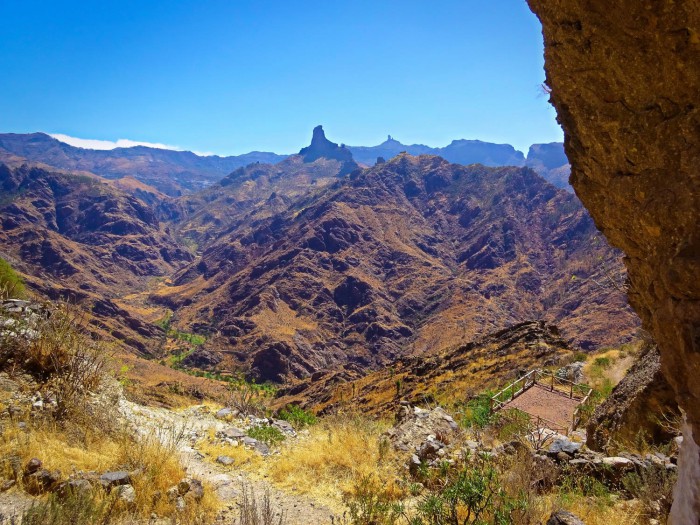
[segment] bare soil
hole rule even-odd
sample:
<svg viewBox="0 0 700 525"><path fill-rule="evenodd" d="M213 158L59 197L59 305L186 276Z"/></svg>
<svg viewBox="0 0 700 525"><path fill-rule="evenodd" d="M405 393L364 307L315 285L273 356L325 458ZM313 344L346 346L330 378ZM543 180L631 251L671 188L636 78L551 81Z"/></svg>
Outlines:
<svg viewBox="0 0 700 525"><path fill-rule="evenodd" d="M535 385L505 405L505 408L516 408L534 416L538 416L567 429L571 424L574 412L579 403L577 399L571 399L566 395L556 391L551 391L546 387L539 385Z"/></svg>

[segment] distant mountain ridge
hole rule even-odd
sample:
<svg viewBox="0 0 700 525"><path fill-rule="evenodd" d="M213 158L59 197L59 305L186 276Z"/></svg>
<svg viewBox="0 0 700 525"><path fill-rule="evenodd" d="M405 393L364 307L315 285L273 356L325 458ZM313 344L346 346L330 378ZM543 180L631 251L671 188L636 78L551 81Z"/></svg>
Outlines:
<svg viewBox="0 0 700 525"><path fill-rule="evenodd" d="M132 177L171 197L196 192L220 180L238 168L257 163L275 164L289 157L288 155L256 151L236 156L200 156L188 151L178 151L139 146L106 150L94 150L75 147L60 141L44 133L18 134L0 134L0 156L4 152L60 169L89 172L110 179ZM530 167L555 186L572 191L568 183L570 169L562 143L532 144L526 156L509 144L498 144L474 140L455 140L445 147L432 147L420 144L406 145L389 136L385 142L375 146L339 146L324 138L313 147L318 159L322 147L325 157L349 163L342 173L349 173L355 162L372 167L379 157L388 160L403 152L416 156L426 154L441 156L450 162L463 165L478 164L491 167L505 166ZM337 147L331 158L328 152ZM310 154L302 150L301 155L306 157Z"/></svg>
<svg viewBox="0 0 700 525"><path fill-rule="evenodd" d="M264 152L252 152L238 156L223 157L215 156L200 156L188 151L178 151L140 146L107 150L94 150L75 147L60 141L44 133L20 134L0 134L0 149L32 161L41 162L57 168L78 171L87 171L108 179L117 179L128 176L132 176L168 195L175 196L202 189L219 180L237 168L256 162L275 163L285 159L286 155Z"/></svg>
<svg viewBox="0 0 700 525"><path fill-rule="evenodd" d="M555 186L571 191L568 181L570 167L564 151L563 143L533 144L529 149L527 157L509 144L498 144L474 140L453 140L448 146L435 148L421 144L405 145L389 135L386 141L376 146L369 147L359 146L347 146L356 161L372 167L379 158L387 160L403 152L416 156L427 154L439 156L452 163L465 165L480 164L490 167L509 166L529 166Z"/></svg>

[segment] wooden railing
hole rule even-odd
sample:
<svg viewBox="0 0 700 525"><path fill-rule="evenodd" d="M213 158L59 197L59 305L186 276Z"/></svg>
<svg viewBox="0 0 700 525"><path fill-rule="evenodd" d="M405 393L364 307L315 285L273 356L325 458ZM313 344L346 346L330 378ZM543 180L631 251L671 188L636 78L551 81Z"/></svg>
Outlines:
<svg viewBox="0 0 700 525"><path fill-rule="evenodd" d="M587 404L591 397L593 390L592 388L589 388L588 392L585 397L584 397L576 408L573 415L572 420L572 430L576 430L581 420L581 411L583 408L587 408Z"/></svg>
<svg viewBox="0 0 700 525"><path fill-rule="evenodd" d="M593 389L583 384L578 383L559 377L555 373L539 369L534 369L516 380L490 398L490 408L491 412L502 409L511 401L532 387L537 385L580 402L574 412L570 428L565 429L560 425L539 416L524 412L536 420L536 424L546 423L547 428L568 435L569 431L576 429L581 419L581 410L590 400Z"/></svg>
<svg viewBox="0 0 700 525"><path fill-rule="evenodd" d="M553 392L557 392L565 395L571 399L582 400L590 396L592 389L585 384L577 383L561 377L550 371L546 371L537 369L535 371L535 383L546 388Z"/></svg>
<svg viewBox="0 0 700 525"><path fill-rule="evenodd" d="M532 370L512 383L496 394L490 399L490 410L492 412L501 408L527 390L533 386L536 382L536 374L539 370Z"/></svg>

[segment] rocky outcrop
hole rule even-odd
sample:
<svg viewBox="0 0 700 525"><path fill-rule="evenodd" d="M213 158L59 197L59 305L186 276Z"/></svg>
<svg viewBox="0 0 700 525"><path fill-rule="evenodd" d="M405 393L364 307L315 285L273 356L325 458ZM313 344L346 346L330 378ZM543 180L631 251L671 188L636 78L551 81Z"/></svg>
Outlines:
<svg viewBox="0 0 700 525"><path fill-rule="evenodd" d="M527 0L542 22L545 48L545 67L552 100L565 133L567 155L572 165L571 184L609 241L625 252L630 285L629 300L660 347L662 368L688 418L690 435L700 444L700 255L700 138L700 6L695 2L652 2L627 0L611 3L580 0ZM700 495L686 484L700 485L700 478L683 474L684 468L697 473L700 459L696 454L688 465L681 465L680 482L671 519L675 523L694 523L700 520Z"/></svg>
<svg viewBox="0 0 700 525"><path fill-rule="evenodd" d="M668 428L679 415L674 393L661 371L660 358L656 346L648 343L639 359L630 369L627 374L603 403L597 406L594 413L587 423L587 444L590 449L603 451L612 443L631 443L639 432L648 440L657 444L667 443L676 435Z"/></svg>
<svg viewBox="0 0 700 525"><path fill-rule="evenodd" d="M340 161L343 163L343 168L340 173L342 175L350 172L358 167L354 160L351 152L343 145L339 145L328 140L325 136L322 126L320 125L313 128L312 140L309 146L301 149L299 154L307 164L322 158Z"/></svg>

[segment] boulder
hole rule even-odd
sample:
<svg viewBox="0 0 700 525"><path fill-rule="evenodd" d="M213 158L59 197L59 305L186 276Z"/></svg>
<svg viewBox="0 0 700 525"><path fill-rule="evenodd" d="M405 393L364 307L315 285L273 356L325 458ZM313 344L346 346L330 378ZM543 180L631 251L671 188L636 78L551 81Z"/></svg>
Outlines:
<svg viewBox="0 0 700 525"><path fill-rule="evenodd" d="M37 458L31 458L27 463L24 470L26 474L32 474L38 471L42 466L42 461Z"/></svg>
<svg viewBox="0 0 700 525"><path fill-rule="evenodd" d="M563 510L559 510L552 513L550 517L546 523L546 525L585 525L585 523L579 518L573 514L567 511Z"/></svg>
<svg viewBox="0 0 700 525"><path fill-rule="evenodd" d="M129 506L134 505L136 501L136 492L133 486L129 484L117 486L116 491L117 497L121 502Z"/></svg>
<svg viewBox="0 0 700 525"><path fill-rule="evenodd" d="M563 439L559 438L561 439L556 439L551 443L547 452L551 456L556 457L558 454L563 453L567 454L569 456L574 456L581 450L582 444L573 442L567 439ZM566 456L565 459L569 459Z"/></svg>
<svg viewBox="0 0 700 525"><path fill-rule="evenodd" d="M217 419L221 419L226 420L234 417L238 414L234 414L234 409L227 407L226 407L219 410L214 414Z"/></svg>
<svg viewBox="0 0 700 525"><path fill-rule="evenodd" d="M60 480L61 476L59 471L51 471L42 468L31 474L25 475L23 480L26 491L31 494L36 495L51 491L54 489Z"/></svg>
<svg viewBox="0 0 700 525"><path fill-rule="evenodd" d="M238 428L234 427L228 427L222 430L217 431L217 437L221 439L240 440L246 437L246 433L242 430Z"/></svg>
<svg viewBox="0 0 700 525"><path fill-rule="evenodd" d="M85 479L74 479L62 483L56 488L56 493L59 498L64 499L77 494L84 494L92 491L93 487L89 480Z"/></svg>
<svg viewBox="0 0 700 525"><path fill-rule="evenodd" d="M272 426L278 429L285 434L292 436L296 436L296 432L292 425L288 422L284 420L272 420Z"/></svg>
<svg viewBox="0 0 700 525"><path fill-rule="evenodd" d="M396 425L383 434L396 450L413 453L419 451L427 442L434 442L426 447L426 452L440 443L437 448L444 448L455 437L459 428L453 418L440 407L429 410L425 410L418 407L412 407L404 402L399 408Z"/></svg>
<svg viewBox="0 0 700 525"><path fill-rule="evenodd" d="M131 477L129 472L123 471L110 471L103 474L99 477L100 482L105 489L110 489L114 487L119 486L126 485L131 483Z"/></svg>
<svg viewBox="0 0 700 525"><path fill-rule="evenodd" d="M202 483L200 480L193 478L184 478L178 482L177 489L178 496L187 496L193 498L196 502L201 501L204 495L204 488Z"/></svg>
<svg viewBox="0 0 700 525"><path fill-rule="evenodd" d="M234 463L234 459L229 456L223 455L221 455L216 458L216 462L222 465L229 466L233 464Z"/></svg>

